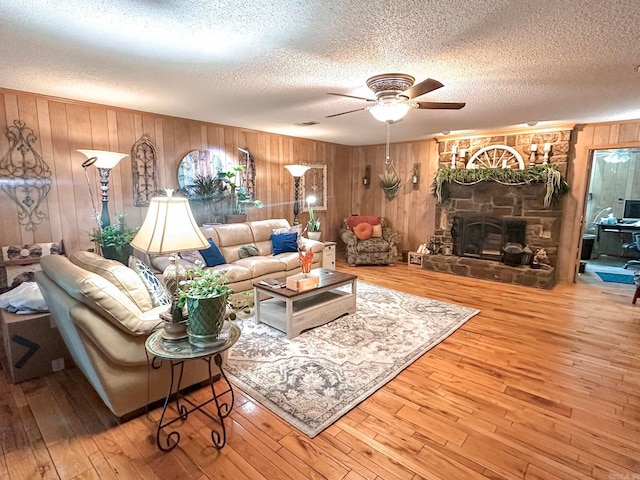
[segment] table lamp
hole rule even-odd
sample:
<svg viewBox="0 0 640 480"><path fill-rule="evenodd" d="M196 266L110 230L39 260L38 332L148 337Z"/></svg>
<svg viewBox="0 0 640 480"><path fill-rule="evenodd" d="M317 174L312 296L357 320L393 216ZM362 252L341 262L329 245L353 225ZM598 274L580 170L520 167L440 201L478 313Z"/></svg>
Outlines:
<svg viewBox="0 0 640 480"><path fill-rule="evenodd" d="M171 254L170 264L163 273L163 281L172 300L172 305L169 313L162 316L165 321L165 330L169 338L178 338L184 335L185 325L177 326L179 319L172 315L176 312L180 281L186 279L186 269L180 265L177 253L185 251L198 250L209 248L209 243L200 230L194 218L187 199L183 197L172 197L173 190L167 190L167 197L152 197L143 224L131 243L133 247L143 252L154 255Z"/></svg>

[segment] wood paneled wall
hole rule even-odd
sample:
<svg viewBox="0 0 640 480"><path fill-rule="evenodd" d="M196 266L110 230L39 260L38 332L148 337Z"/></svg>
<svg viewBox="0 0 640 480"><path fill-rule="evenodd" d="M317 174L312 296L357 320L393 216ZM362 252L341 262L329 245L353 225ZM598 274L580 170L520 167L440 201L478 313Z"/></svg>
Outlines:
<svg viewBox="0 0 640 480"><path fill-rule="evenodd" d="M291 163L328 164L328 210L321 213L324 240L336 240L341 220L347 214L351 195L349 184L351 147L165 116L5 90L0 90L0 155L4 156L10 147L5 133L14 120L21 120L34 130L38 138L34 146L52 170L52 188L43 206L48 218L32 233L19 226L16 206L5 193L0 192L0 245L25 244L63 240L68 251L92 247L88 234L94 227L92 202L82 163L86 158L76 150L82 148L117 151L130 154L133 144L145 133L157 147L159 188L177 188L177 168L182 157L193 149L206 149L215 151L237 163L241 154L236 147L248 147L256 160L256 197L264 202L265 209L247 209L249 220L272 218L286 218L293 223L293 178L282 166ZM141 226L147 208L133 206L131 159L127 157L111 172L109 183L109 210L113 218L114 212L125 212L127 227ZM87 171L97 211L101 211L98 169L90 167ZM306 224L307 214L301 213L300 222Z"/></svg>
<svg viewBox="0 0 640 480"><path fill-rule="evenodd" d="M562 229L558 262L558 281L566 283L574 282L577 275L582 236L583 220L583 213L585 209L591 159L590 150L611 148L640 147L640 120L633 121L580 125L575 127L575 134L572 140L573 147L567 175L567 181L571 189L564 201L564 220Z"/></svg>
<svg viewBox="0 0 640 480"><path fill-rule="evenodd" d="M431 193L431 185L437 169L437 145L434 140L390 144L390 158L402 182L398 195L390 201L386 199L380 186L379 175L385 172L385 145L353 147L353 173L351 179L351 187L354 193L351 200L351 213L365 215L381 215L389 221L392 227L401 233L402 240L398 250L416 250L419 244L426 242L429 235L433 235L435 223L435 200ZM419 188L415 189L410 181L415 163L419 164ZM371 169L370 185L366 188L362 182L367 164Z"/></svg>

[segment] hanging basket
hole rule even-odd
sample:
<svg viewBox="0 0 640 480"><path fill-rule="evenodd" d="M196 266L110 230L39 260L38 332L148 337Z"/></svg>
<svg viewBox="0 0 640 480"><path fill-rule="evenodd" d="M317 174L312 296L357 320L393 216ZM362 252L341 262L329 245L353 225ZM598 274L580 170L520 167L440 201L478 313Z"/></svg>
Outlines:
<svg viewBox="0 0 640 480"><path fill-rule="evenodd" d="M388 167L383 174L380 174L380 184L383 191L386 199L391 200L398 194L400 186L400 179L392 163L389 169Z"/></svg>

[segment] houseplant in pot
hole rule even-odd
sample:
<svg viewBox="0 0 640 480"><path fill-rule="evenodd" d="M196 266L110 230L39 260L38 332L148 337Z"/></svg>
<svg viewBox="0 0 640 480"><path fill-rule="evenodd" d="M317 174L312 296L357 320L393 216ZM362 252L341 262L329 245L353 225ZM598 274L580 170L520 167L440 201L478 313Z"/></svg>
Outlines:
<svg viewBox="0 0 640 480"><path fill-rule="evenodd" d="M91 240L100 245L102 254L104 258L113 259L127 265L129 256L133 253L130 243L136 235L138 229L131 229L126 227L124 223L124 215L117 215L118 221L116 224L107 225L95 230L90 236Z"/></svg>
<svg viewBox="0 0 640 480"><path fill-rule="evenodd" d="M215 345L219 342L218 336L229 311L228 317L232 320L236 318L236 311L241 310L245 313L250 313L250 303L232 299L234 291L227 286L226 270L216 271L212 269L207 269L201 261L196 261L196 268L186 272L190 279L181 281L178 306L187 310L187 332L189 336L189 341L193 346L204 347ZM250 295L248 291L246 296Z"/></svg>
<svg viewBox="0 0 640 480"><path fill-rule="evenodd" d="M315 196L310 196L305 200L307 200L309 215L309 219L307 223L307 234L309 239L316 240L320 241L321 233L320 229L321 225L320 221L315 215L312 206L316 201Z"/></svg>

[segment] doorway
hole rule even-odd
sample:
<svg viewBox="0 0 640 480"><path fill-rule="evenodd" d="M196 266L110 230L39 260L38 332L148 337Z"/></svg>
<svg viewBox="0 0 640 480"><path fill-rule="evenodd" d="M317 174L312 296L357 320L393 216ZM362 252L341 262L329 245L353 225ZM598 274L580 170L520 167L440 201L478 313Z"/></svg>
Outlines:
<svg viewBox="0 0 640 480"><path fill-rule="evenodd" d="M585 204L582 249L579 280L588 283L597 283L609 278L632 283L634 271L640 267L628 264L629 260L640 258L640 250L634 246L635 234L640 232L640 216L635 211L634 205L640 202L640 148L617 148L615 149L590 150L590 175Z"/></svg>

